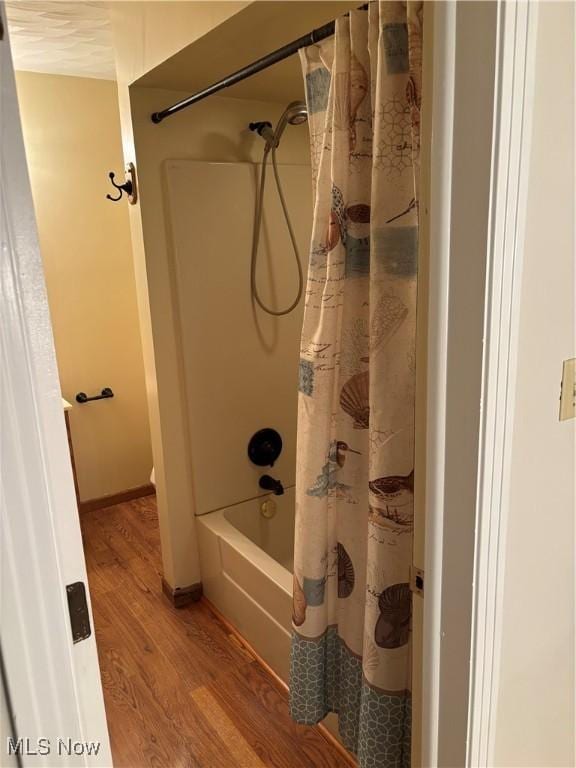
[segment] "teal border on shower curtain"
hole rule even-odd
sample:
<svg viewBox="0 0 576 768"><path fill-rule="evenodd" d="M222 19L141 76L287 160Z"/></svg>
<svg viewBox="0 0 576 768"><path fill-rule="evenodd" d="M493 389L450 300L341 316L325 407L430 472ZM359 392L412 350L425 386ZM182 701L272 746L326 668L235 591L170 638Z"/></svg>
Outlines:
<svg viewBox="0 0 576 768"><path fill-rule="evenodd" d="M351 652L339 636L335 627L329 627L321 637L312 639L306 638L294 631L292 641L290 678L292 682L290 694L290 714L296 722L308 725L319 723L330 711L338 714L340 736L345 747L356 754L361 768L410 768L411 756L411 696L409 691L391 692L380 691L366 681L363 675L361 659Z"/></svg>

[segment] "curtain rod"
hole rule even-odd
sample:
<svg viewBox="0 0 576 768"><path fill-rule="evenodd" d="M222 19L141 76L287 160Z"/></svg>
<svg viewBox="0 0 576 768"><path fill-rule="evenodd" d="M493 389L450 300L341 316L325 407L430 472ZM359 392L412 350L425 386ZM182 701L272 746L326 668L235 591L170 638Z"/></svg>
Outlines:
<svg viewBox="0 0 576 768"><path fill-rule="evenodd" d="M223 89L231 86L293 55L302 48L316 43L333 35L335 31L335 20L320 27L251 63L202 90L158 112L151 113L151 121L158 124L168 117L190 106ZM359 6L358 10L367 10L368 4Z"/></svg>

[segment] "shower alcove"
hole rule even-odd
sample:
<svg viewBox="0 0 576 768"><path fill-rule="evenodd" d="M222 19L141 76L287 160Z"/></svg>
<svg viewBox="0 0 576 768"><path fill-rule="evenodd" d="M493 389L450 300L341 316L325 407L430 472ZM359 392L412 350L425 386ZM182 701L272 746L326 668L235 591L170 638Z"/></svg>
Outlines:
<svg viewBox="0 0 576 768"><path fill-rule="evenodd" d="M274 125L289 102L304 99L304 82L297 54L154 125L149 116L358 6L358 2L259 2L246 5L215 28L158 65L129 86L130 109L140 204L131 208L149 398L165 582L170 590L184 589L201 582L204 594L283 681L287 682L290 645L298 363L303 302L288 316L276 318L253 308L250 293L250 260L256 191L264 141L247 127L251 121L268 120ZM289 237L271 172L267 179L257 281L264 300L278 308L289 305L297 290L297 275ZM301 255L306 268L312 218L312 191L308 126L287 126L277 153L280 174ZM247 444L254 432L270 426L281 432L284 450L272 468L254 466L247 457ZM271 497L258 487L259 477L267 472L281 481L287 492L275 498L275 514L269 519L262 515L262 502Z"/></svg>

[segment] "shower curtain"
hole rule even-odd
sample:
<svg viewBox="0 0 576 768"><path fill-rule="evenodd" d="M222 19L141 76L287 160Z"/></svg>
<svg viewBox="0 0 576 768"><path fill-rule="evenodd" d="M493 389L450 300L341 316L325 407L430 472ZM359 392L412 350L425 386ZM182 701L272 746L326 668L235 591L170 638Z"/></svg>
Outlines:
<svg viewBox="0 0 576 768"><path fill-rule="evenodd" d="M290 693L291 715L300 723L315 724L329 712L338 712L342 742L357 755L361 768L409 767L410 763L411 695L411 594L409 582L413 533L416 281L418 237L418 173L422 35L422 4L418 2L371 2L367 12L359 10L337 20L334 37L301 51L308 104L314 190L314 219L301 348L299 394L295 565Z"/></svg>

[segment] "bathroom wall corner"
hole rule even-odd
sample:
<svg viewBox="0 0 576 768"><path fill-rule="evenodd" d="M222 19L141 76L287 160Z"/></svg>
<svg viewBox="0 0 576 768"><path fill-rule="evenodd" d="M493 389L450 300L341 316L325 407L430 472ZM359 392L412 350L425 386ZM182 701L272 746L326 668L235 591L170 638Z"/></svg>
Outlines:
<svg viewBox="0 0 576 768"><path fill-rule="evenodd" d="M164 579L172 590L200 583L200 574L186 426L179 360L175 350L175 334L170 302L166 302L165 285L154 271L150 280L150 255L146 252L140 196L139 203L129 207L131 232L150 424L155 473ZM135 148L130 98L130 86L136 79L194 39L244 7L244 3L134 3L111 3L111 16L116 64L118 92L124 160L136 164L140 194L146 185L145 174L140 174Z"/></svg>

